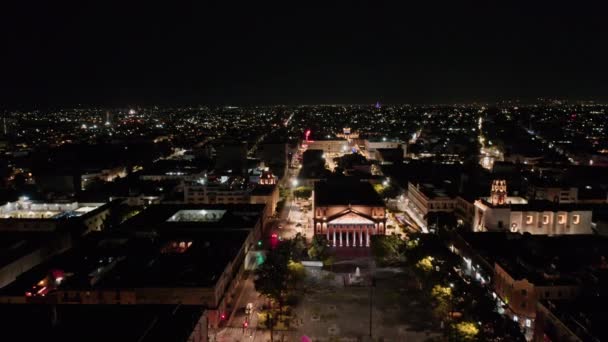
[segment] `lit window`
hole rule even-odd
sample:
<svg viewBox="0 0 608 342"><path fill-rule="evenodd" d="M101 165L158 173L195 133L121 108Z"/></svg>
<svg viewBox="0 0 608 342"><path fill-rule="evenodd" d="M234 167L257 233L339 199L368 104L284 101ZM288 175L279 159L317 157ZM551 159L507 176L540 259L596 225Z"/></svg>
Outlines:
<svg viewBox="0 0 608 342"><path fill-rule="evenodd" d="M549 224L549 216L547 215L543 215L543 224Z"/></svg>
<svg viewBox="0 0 608 342"><path fill-rule="evenodd" d="M579 224L580 222L580 215L573 215L573 224Z"/></svg>
<svg viewBox="0 0 608 342"><path fill-rule="evenodd" d="M558 215L558 223L561 224L565 224L566 222L566 215L565 215L561 214L563 215Z"/></svg>
<svg viewBox="0 0 608 342"><path fill-rule="evenodd" d="M531 327L531 319L526 319L525 322L525 326L529 328Z"/></svg>
<svg viewBox="0 0 608 342"><path fill-rule="evenodd" d="M533 216L531 215L527 215L526 218L526 224L532 224L533 222Z"/></svg>
<svg viewBox="0 0 608 342"><path fill-rule="evenodd" d="M513 316L513 321L516 322L520 321L519 320L518 316L516 315Z"/></svg>

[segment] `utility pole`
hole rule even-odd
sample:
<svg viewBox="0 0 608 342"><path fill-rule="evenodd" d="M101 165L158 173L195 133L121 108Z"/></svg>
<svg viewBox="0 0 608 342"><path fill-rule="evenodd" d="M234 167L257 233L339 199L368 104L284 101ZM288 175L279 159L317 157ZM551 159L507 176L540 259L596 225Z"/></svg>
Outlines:
<svg viewBox="0 0 608 342"><path fill-rule="evenodd" d="M373 298L373 289L374 283L375 281L373 276L372 276L370 285L370 289L369 298L370 296L369 305L369 334L370 340L372 337L372 318Z"/></svg>

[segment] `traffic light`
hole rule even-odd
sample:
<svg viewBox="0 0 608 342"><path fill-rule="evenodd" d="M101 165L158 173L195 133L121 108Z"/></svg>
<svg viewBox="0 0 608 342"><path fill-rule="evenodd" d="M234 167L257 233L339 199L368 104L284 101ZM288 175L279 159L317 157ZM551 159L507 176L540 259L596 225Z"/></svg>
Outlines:
<svg viewBox="0 0 608 342"><path fill-rule="evenodd" d="M248 327L248 323L246 320L243 324L246 329Z"/></svg>
<svg viewBox="0 0 608 342"><path fill-rule="evenodd" d="M225 320L226 318L226 317L225 313L221 313L220 318L221 320Z"/></svg>
<svg viewBox="0 0 608 342"><path fill-rule="evenodd" d="M258 246L262 246L262 241L260 240L258 240L257 244Z"/></svg>

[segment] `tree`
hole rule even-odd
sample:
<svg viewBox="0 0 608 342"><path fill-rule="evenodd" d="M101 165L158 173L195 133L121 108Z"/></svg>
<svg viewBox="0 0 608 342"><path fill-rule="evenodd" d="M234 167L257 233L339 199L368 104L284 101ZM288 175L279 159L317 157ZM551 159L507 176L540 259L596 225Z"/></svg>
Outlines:
<svg viewBox="0 0 608 342"><path fill-rule="evenodd" d="M288 272L289 270L288 282L294 289L298 283L304 279L306 274L304 266L302 263L293 261L294 260L290 260L288 264Z"/></svg>
<svg viewBox="0 0 608 342"><path fill-rule="evenodd" d="M282 199L277 202L277 203L275 211L280 214L284 207L286 201L283 199Z"/></svg>
<svg viewBox="0 0 608 342"><path fill-rule="evenodd" d="M427 256L427 257L420 259L416 265L416 268L420 270L425 273L430 273L433 269L433 262L434 258L430 256Z"/></svg>
<svg viewBox="0 0 608 342"><path fill-rule="evenodd" d="M460 322L453 325L454 330L456 335L456 341L474 341L479 333L479 329L475 323L471 322Z"/></svg>
<svg viewBox="0 0 608 342"><path fill-rule="evenodd" d="M328 242L326 237L323 235L315 235L312 240L311 246L308 250L308 255L311 259L318 260L322 260L326 258L328 250L327 247Z"/></svg>
<svg viewBox="0 0 608 342"><path fill-rule="evenodd" d="M293 239L293 258L298 261L302 259L305 255L306 252L307 254L307 248L306 241L304 237L301 233L297 233L295 237Z"/></svg>
<svg viewBox="0 0 608 342"><path fill-rule="evenodd" d="M434 313L437 319L443 319L450 313L453 296L451 287L446 287L439 285L435 285L431 291L431 296L435 304Z"/></svg>
<svg viewBox="0 0 608 342"><path fill-rule="evenodd" d="M376 260L380 264L384 264L397 261L400 261L403 255L402 252L405 247L405 243L399 236L395 235L373 235L371 238L371 248L372 254Z"/></svg>
<svg viewBox="0 0 608 342"><path fill-rule="evenodd" d="M312 187L302 186L297 188L293 190L294 197L298 198L307 199L311 197L312 195Z"/></svg>
<svg viewBox="0 0 608 342"><path fill-rule="evenodd" d="M287 241L280 244L274 249L269 252L263 264L256 269L254 283L256 291L266 297L272 302L277 302L279 305L279 312L281 311L283 295L287 289L287 282L289 274L288 265L292 248L291 243ZM270 310L267 315L267 326L270 330L271 340L272 341L274 322Z"/></svg>

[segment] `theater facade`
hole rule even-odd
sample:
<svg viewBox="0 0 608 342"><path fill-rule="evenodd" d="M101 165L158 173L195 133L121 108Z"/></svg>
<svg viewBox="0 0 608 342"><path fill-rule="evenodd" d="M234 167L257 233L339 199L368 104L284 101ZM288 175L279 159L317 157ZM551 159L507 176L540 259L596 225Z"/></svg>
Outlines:
<svg viewBox="0 0 608 342"><path fill-rule="evenodd" d="M314 219L315 235L325 235L332 247L370 247L370 237L377 234L384 235L386 230L386 212L384 202L373 188L369 182L354 180L342 180L338 181L320 181L315 183L314 192Z"/></svg>

